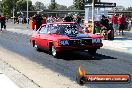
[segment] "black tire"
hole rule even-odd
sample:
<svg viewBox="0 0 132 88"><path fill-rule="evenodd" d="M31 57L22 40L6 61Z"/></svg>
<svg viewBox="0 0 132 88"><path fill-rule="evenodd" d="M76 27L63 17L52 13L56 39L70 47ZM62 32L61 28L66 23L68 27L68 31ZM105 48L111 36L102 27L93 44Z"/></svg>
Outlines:
<svg viewBox="0 0 132 88"><path fill-rule="evenodd" d="M90 55L94 56L96 53L97 49L89 49L88 52Z"/></svg>
<svg viewBox="0 0 132 88"><path fill-rule="evenodd" d="M41 51L41 50L38 46L34 40L33 42L33 46L37 51Z"/></svg>
<svg viewBox="0 0 132 88"><path fill-rule="evenodd" d="M54 46L49 47L51 48L50 51L52 56L56 58L59 56L59 52L57 52Z"/></svg>

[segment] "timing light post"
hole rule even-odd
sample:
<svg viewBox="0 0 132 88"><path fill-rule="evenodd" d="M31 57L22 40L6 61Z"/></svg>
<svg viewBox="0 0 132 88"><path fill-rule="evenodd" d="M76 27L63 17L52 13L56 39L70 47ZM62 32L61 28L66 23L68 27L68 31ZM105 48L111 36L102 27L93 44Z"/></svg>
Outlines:
<svg viewBox="0 0 132 88"><path fill-rule="evenodd" d="M27 29L28 27L28 6L29 8L28 0L27 1Z"/></svg>
<svg viewBox="0 0 132 88"><path fill-rule="evenodd" d="M12 10L13 14L13 23L15 23L14 20L15 17L14 12L15 10L13 6L13 12Z"/></svg>
<svg viewBox="0 0 132 88"><path fill-rule="evenodd" d="M94 6L95 2L96 1L92 0L92 33L94 33Z"/></svg>
<svg viewBox="0 0 132 88"><path fill-rule="evenodd" d="M27 1L27 20L28 18L28 0Z"/></svg>

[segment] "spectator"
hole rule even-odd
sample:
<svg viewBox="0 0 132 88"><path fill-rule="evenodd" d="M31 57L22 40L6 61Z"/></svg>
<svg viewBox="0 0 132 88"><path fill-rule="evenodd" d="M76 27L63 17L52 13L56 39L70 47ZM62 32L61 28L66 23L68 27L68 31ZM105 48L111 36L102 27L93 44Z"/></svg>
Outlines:
<svg viewBox="0 0 132 88"><path fill-rule="evenodd" d="M43 17L42 24L46 24L46 19L47 21L46 17Z"/></svg>
<svg viewBox="0 0 132 88"><path fill-rule="evenodd" d="M68 16L67 15L64 19L65 22L72 22L73 20L73 18L69 13Z"/></svg>
<svg viewBox="0 0 132 88"><path fill-rule="evenodd" d="M89 33L90 33L89 29L87 28L89 27L85 27L84 32Z"/></svg>
<svg viewBox="0 0 132 88"><path fill-rule="evenodd" d="M80 24L82 19L81 20L81 16L78 15L77 18L77 23Z"/></svg>
<svg viewBox="0 0 132 88"><path fill-rule="evenodd" d="M1 33L2 31L3 28L6 29L6 17L2 16L0 16L1 28Z"/></svg>
<svg viewBox="0 0 132 88"><path fill-rule="evenodd" d="M19 24L19 19L20 18L16 17L16 23Z"/></svg>
<svg viewBox="0 0 132 88"><path fill-rule="evenodd" d="M35 22L33 18L31 18L29 22L30 28L30 29L34 30L35 28Z"/></svg>
<svg viewBox="0 0 132 88"><path fill-rule="evenodd" d="M111 22L113 26L113 28L115 31L115 33L117 29L118 31L118 19L117 14L114 14L111 19Z"/></svg>
<svg viewBox="0 0 132 88"><path fill-rule="evenodd" d="M113 29L110 28L109 21L103 14L100 22L101 30L101 32L100 30L101 34L104 34L102 36L108 35L111 31Z"/></svg>
<svg viewBox="0 0 132 88"><path fill-rule="evenodd" d="M124 25L125 21L125 18L123 14L121 14L118 18L119 31L118 35L119 34L120 36L120 31L122 31L122 35L124 35L123 31L125 28L125 23Z"/></svg>
<svg viewBox="0 0 132 88"><path fill-rule="evenodd" d="M102 30L109 30L109 21L103 14L100 22L101 27L102 25Z"/></svg>
<svg viewBox="0 0 132 88"><path fill-rule="evenodd" d="M50 23L54 22L52 15L51 17L48 17L46 23Z"/></svg>
<svg viewBox="0 0 132 88"><path fill-rule="evenodd" d="M130 32L132 25L132 21L130 17L128 20L128 29Z"/></svg>
<svg viewBox="0 0 132 88"><path fill-rule="evenodd" d="M27 21L27 20L25 16L23 20L26 25Z"/></svg>
<svg viewBox="0 0 132 88"><path fill-rule="evenodd" d="M36 31L39 29L42 24L42 20L43 20L42 16L39 14L37 14L34 18L36 27Z"/></svg>
<svg viewBox="0 0 132 88"><path fill-rule="evenodd" d="M1 14L0 16L0 24L1 22Z"/></svg>

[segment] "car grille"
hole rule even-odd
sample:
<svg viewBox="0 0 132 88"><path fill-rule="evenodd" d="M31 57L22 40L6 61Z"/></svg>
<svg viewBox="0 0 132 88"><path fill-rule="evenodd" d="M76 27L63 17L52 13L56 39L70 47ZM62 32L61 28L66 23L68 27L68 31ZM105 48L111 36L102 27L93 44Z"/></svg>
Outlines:
<svg viewBox="0 0 132 88"><path fill-rule="evenodd" d="M81 42L82 45L92 45L92 39L82 39Z"/></svg>
<svg viewBox="0 0 132 88"><path fill-rule="evenodd" d="M81 44L80 40L70 40L69 43L69 45L81 45Z"/></svg>
<svg viewBox="0 0 132 88"><path fill-rule="evenodd" d="M75 39L69 41L69 45L92 45L92 39L90 38L88 39L79 39L75 40L77 39L73 40Z"/></svg>

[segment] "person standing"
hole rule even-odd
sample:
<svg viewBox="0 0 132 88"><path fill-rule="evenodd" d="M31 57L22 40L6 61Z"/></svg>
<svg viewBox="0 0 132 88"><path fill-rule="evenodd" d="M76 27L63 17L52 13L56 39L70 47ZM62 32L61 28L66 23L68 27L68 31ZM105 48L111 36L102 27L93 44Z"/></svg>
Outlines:
<svg viewBox="0 0 132 88"><path fill-rule="evenodd" d="M114 31L116 32L117 29L118 31L118 19L117 14L114 14L111 18L111 22L113 26Z"/></svg>
<svg viewBox="0 0 132 88"><path fill-rule="evenodd" d="M6 29L6 18L3 16L0 17L1 25L1 33L2 31L3 28Z"/></svg>
<svg viewBox="0 0 132 88"><path fill-rule="evenodd" d="M109 27L109 21L103 14L100 22L100 23L103 27L103 31L105 29L106 30L110 30Z"/></svg>
<svg viewBox="0 0 132 88"><path fill-rule="evenodd" d="M64 22L73 22L73 18L70 13L64 18Z"/></svg>
<svg viewBox="0 0 132 88"><path fill-rule="evenodd" d="M39 14L37 14L34 18L36 27L36 31L39 29L42 24L42 20L43 20L42 16Z"/></svg>
<svg viewBox="0 0 132 88"><path fill-rule="evenodd" d="M132 19L130 18L128 18L128 29L130 32L132 25Z"/></svg>
<svg viewBox="0 0 132 88"><path fill-rule="evenodd" d="M30 29L34 30L35 28L35 22L33 18L34 17L31 17L29 22L30 28Z"/></svg>
<svg viewBox="0 0 132 88"><path fill-rule="evenodd" d="M0 16L0 24L1 22L1 14Z"/></svg>
<svg viewBox="0 0 132 88"><path fill-rule="evenodd" d="M125 18L123 14L121 14L118 18L119 31L118 35L119 34L120 36L120 31L122 31L122 35L124 35L123 29L124 31L125 27L125 23L124 25L125 21Z"/></svg>
<svg viewBox="0 0 132 88"><path fill-rule="evenodd" d="M81 19L82 21L81 16L78 15L77 18L77 23L80 24L81 24Z"/></svg>
<svg viewBox="0 0 132 88"><path fill-rule="evenodd" d="M108 35L109 35L112 29L110 27L108 18L106 18L103 14L100 22L101 29L100 32L101 36L105 39L108 39Z"/></svg>
<svg viewBox="0 0 132 88"><path fill-rule="evenodd" d="M28 23L27 22L27 20L25 16L24 18L23 21L24 19L24 24Z"/></svg>
<svg viewBox="0 0 132 88"><path fill-rule="evenodd" d="M42 24L46 24L46 22L47 18L45 17L43 17Z"/></svg>

